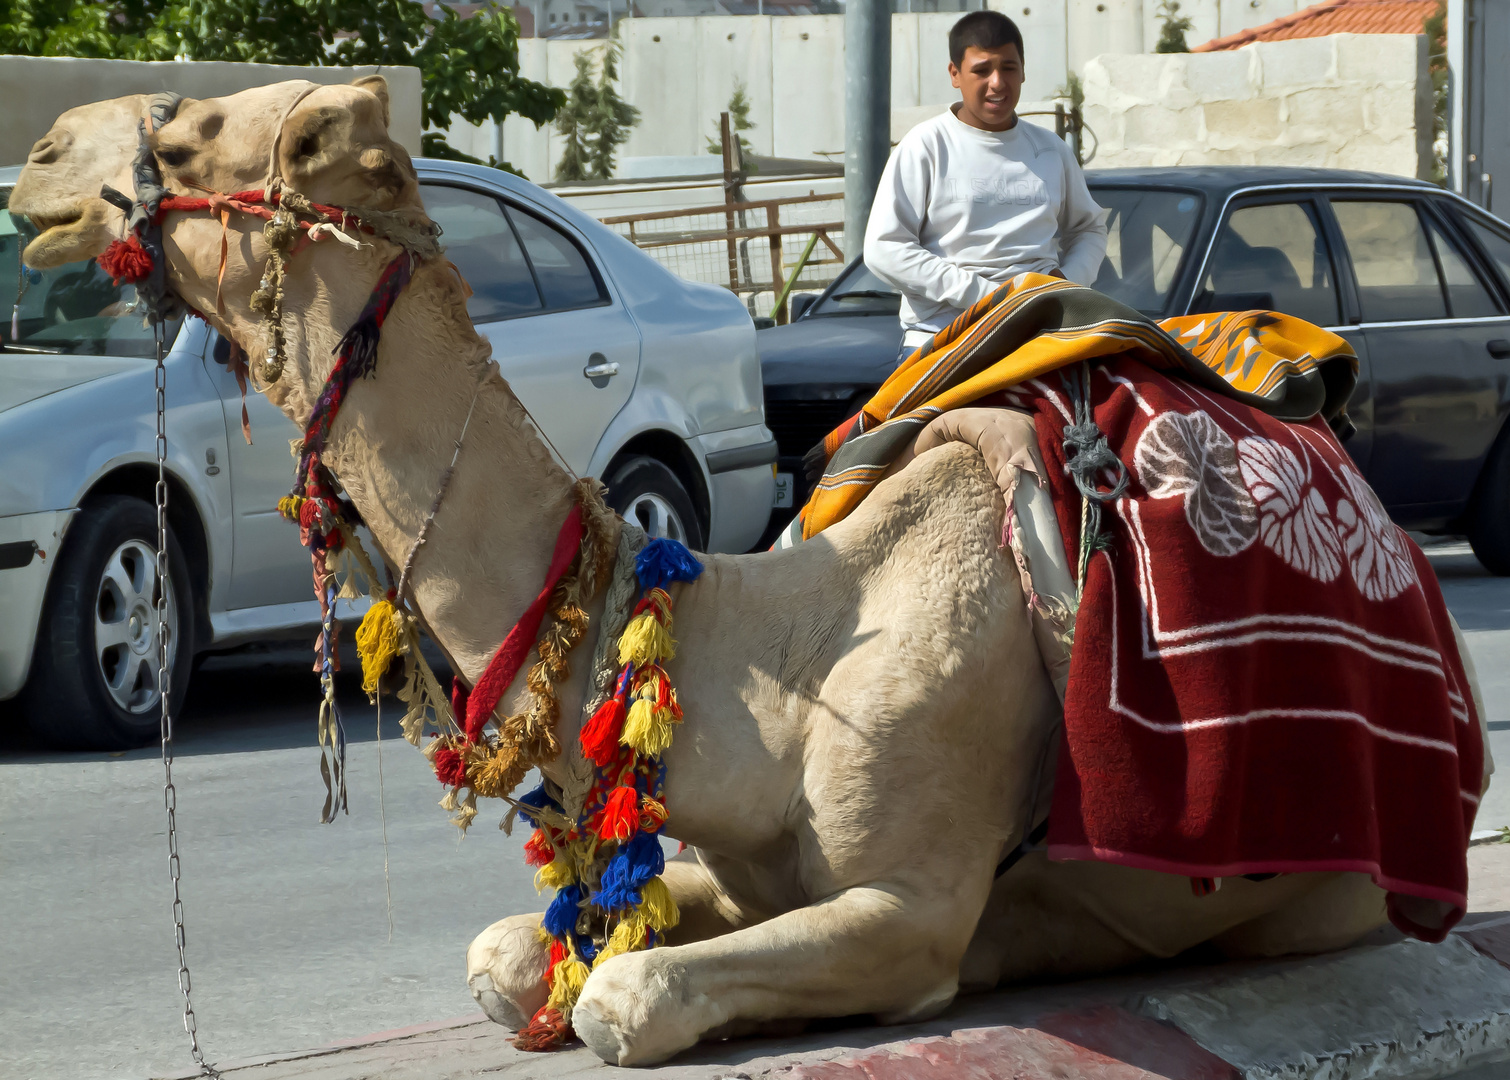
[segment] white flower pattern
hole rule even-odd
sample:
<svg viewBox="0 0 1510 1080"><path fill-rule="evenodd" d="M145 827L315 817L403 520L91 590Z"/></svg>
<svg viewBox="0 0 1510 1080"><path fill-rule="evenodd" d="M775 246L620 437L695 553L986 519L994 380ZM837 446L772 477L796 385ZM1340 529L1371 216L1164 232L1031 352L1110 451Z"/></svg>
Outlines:
<svg viewBox="0 0 1510 1080"><path fill-rule="evenodd" d="M1233 556L1247 549L1258 536L1258 510L1240 475L1235 441L1204 412L1182 413L1170 411L1157 416L1141 434L1134 452L1134 465L1149 496L1158 499L1183 497L1186 518L1203 547L1214 556Z"/></svg>
<svg viewBox="0 0 1510 1080"><path fill-rule="evenodd" d="M1339 499L1336 513L1351 572L1356 584L1366 598L1377 601L1391 599L1415 584L1417 578L1405 535L1390 519L1373 491L1355 470L1345 467L1340 471L1352 500Z"/></svg>
<svg viewBox="0 0 1510 1080"><path fill-rule="evenodd" d="M1312 482L1308 460L1303 460L1287 447L1264 437L1250 437L1239 440L1237 453L1242 479L1258 507L1260 518L1259 531L1264 544L1297 570L1323 583L1335 580L1343 568L1342 543L1324 497Z"/></svg>

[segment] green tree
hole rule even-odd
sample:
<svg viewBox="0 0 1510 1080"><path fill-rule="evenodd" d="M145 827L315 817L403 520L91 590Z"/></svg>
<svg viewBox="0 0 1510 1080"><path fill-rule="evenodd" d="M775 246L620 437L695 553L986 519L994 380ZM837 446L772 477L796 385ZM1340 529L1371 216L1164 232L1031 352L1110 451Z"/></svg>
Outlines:
<svg viewBox="0 0 1510 1080"><path fill-rule="evenodd" d="M443 132L457 117L475 124L520 115L540 126L550 121L565 99L561 91L519 76L518 24L509 8L493 4L466 20L442 5L433 17L419 0L101 0L82 4L73 0L0 0L0 50L14 54L93 57L147 60L217 60L298 65L414 65L422 72L422 123L431 130L422 136L425 154L475 161L446 144Z"/></svg>
<svg viewBox="0 0 1510 1080"><path fill-rule="evenodd" d="M1155 49L1156 53L1186 53L1191 52L1184 35L1194 27L1193 20L1188 16L1179 15L1180 5L1179 0L1162 0L1156 9L1160 24L1160 36Z"/></svg>
<svg viewBox="0 0 1510 1080"><path fill-rule="evenodd" d="M733 133L738 139L742 158L748 163L754 152L752 144L743 136L743 132L753 130L757 126L748 118L751 106L746 93L746 85L741 81L735 80L734 89L726 110L730 115L730 125ZM716 155L722 155L721 122L714 122L714 135L707 140L707 152ZM755 171L747 163L747 171Z"/></svg>
<svg viewBox="0 0 1510 1080"><path fill-rule="evenodd" d="M556 169L556 179L562 181L610 178L614 174L616 150L628 139L629 131L639 120L640 111L623 100L617 91L618 63L622 49L617 40L611 38L602 50L582 49L574 55L575 75L566 92L566 102L556 115L556 128L566 141ZM593 70L595 57L600 57L597 76Z"/></svg>
<svg viewBox="0 0 1510 1080"><path fill-rule="evenodd" d="M587 50L580 50L574 55L575 75L567 90L565 103L557 112L555 119L557 132L564 138L564 147L556 168L555 177L558 181L577 181L589 179L593 177L591 138L592 116L596 110L598 93L591 68L591 53Z"/></svg>
<svg viewBox="0 0 1510 1080"><path fill-rule="evenodd" d="M638 123L640 110L624 101L618 93L618 67L622 46L616 38L610 38L603 51L596 101L590 118L592 135L591 160L594 176L608 179L615 171L617 149L628 140L630 129Z"/></svg>
<svg viewBox="0 0 1510 1080"><path fill-rule="evenodd" d="M1447 177L1447 120L1450 103L1448 86L1449 76L1446 52L1446 0L1439 0L1437 7L1424 19L1423 32L1428 39L1429 59L1429 71L1432 83L1433 97L1433 157L1430 179L1439 184L1444 184Z"/></svg>

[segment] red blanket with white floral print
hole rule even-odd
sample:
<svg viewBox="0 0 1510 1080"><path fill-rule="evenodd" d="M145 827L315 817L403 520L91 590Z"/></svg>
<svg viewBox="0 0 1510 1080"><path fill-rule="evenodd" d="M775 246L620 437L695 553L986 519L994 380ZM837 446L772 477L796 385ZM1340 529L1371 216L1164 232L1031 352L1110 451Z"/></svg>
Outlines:
<svg viewBox="0 0 1510 1080"><path fill-rule="evenodd" d="M1094 419L1131 476L1127 496L1109 503L1102 519L1110 547L1093 555L1078 615L1048 840L1050 858L1099 860L1198 877L1323 870L1361 871L1390 892L1390 916L1405 932L1439 941L1466 908L1466 847L1480 792L1483 748L1473 700L1434 572L1418 548L1391 520L1325 423L1290 424L1124 357L1095 365L1091 382ZM1051 375L1022 386L1014 396L1033 411L1070 563L1080 548L1080 497L1066 469L1062 435L1073 410L1060 379Z"/></svg>

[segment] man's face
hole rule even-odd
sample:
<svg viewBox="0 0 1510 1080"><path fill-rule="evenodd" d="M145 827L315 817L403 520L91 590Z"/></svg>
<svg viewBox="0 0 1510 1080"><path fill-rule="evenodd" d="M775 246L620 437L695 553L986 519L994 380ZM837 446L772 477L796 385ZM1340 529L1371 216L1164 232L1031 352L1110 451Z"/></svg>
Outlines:
<svg viewBox="0 0 1510 1080"><path fill-rule="evenodd" d="M966 123L985 130L1000 131L1009 129L1015 123L1015 109L1019 101L1024 77L1023 61L1016 45L1010 44L990 50L972 46L966 48L961 63L957 66L951 61L949 69L953 86L961 90L963 100L959 118Z"/></svg>

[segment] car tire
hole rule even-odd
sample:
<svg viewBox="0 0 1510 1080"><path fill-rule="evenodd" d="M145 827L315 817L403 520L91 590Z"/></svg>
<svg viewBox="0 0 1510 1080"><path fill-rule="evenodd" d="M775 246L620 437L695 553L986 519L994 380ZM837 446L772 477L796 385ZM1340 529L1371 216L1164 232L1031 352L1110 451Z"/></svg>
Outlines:
<svg viewBox="0 0 1510 1080"><path fill-rule="evenodd" d="M28 724L43 741L62 749L119 750L142 746L159 736L161 698L157 689L156 576L156 516L154 507L132 496L112 495L89 503L72 524L50 582L38 633L30 675L21 697ZM192 664L184 643L192 641L193 622L190 579L182 550L170 531L168 535L170 615L170 703L175 715L182 706Z"/></svg>
<svg viewBox="0 0 1510 1080"><path fill-rule="evenodd" d="M668 538L677 540L694 550L702 550L705 543L702 527L691 498L682 482L672 470L659 460L646 456L628 458L607 477L608 504L628 521L640 527L653 538Z"/></svg>

